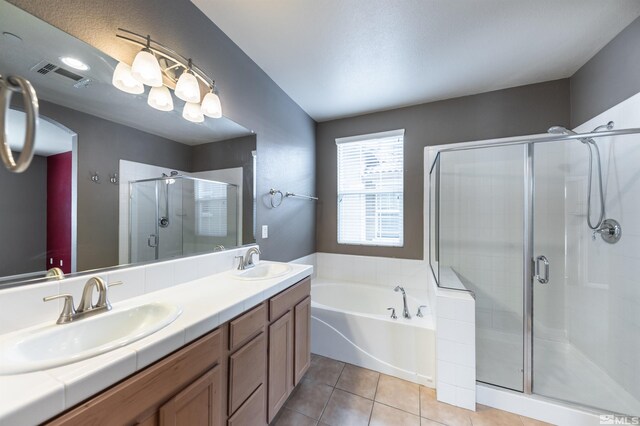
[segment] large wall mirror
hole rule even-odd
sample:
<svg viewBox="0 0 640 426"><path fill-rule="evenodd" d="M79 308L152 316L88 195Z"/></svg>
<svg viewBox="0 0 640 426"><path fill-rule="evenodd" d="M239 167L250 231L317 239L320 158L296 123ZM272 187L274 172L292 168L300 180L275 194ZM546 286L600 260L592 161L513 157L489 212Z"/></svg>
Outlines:
<svg viewBox="0 0 640 426"><path fill-rule="evenodd" d="M158 111L147 105L148 86L140 96L125 93L112 86L112 76L118 61L93 47L4 1L0 1L0 75L18 75L30 80L40 100L40 118L36 136L36 156L27 172L15 175L0 167L0 236L0 287L42 280L48 270L56 266L68 274L135 263L156 261L214 251L255 242L255 196L256 134L225 117L195 123L182 119L182 103L173 93L175 109L169 112ZM14 95L9 113L8 138L16 154L21 150L25 119L20 96ZM87 66L76 70L64 62L62 58L75 58Z"/></svg>

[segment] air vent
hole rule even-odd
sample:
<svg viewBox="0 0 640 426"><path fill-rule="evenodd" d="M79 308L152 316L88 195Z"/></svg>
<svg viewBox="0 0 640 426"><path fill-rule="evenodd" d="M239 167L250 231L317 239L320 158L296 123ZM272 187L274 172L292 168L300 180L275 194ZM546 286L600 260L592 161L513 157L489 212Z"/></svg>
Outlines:
<svg viewBox="0 0 640 426"><path fill-rule="evenodd" d="M47 74L52 71L56 69L57 67L56 65L49 63L46 64L38 69L37 69L36 73L37 72L44 75L45 74Z"/></svg>
<svg viewBox="0 0 640 426"><path fill-rule="evenodd" d="M31 71L34 71L42 75L47 75L51 77L56 78L61 81L72 82L73 87L78 89L87 87L91 84L92 80L53 63L49 61L44 60L31 67Z"/></svg>

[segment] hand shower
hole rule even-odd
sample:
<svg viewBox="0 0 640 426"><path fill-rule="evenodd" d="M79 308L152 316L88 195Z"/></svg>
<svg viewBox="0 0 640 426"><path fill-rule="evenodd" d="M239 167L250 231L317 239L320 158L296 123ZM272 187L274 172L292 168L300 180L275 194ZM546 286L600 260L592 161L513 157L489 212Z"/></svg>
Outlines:
<svg viewBox="0 0 640 426"><path fill-rule="evenodd" d="M589 151L588 185L587 186L587 224L594 232L594 236L598 232L607 243L614 243L618 241L621 235L621 228L618 222L612 219L604 219L605 215L605 205L603 187L601 159L599 148L595 141L591 138L580 138L579 141L586 145ZM594 152L596 157L598 176L598 185L600 204L600 213L598 217L597 223L593 224L591 220L591 210L592 204L591 200L592 188L593 162ZM569 135L576 135L577 133L561 126L554 126L548 129L548 133L552 134ZM597 132L603 129L610 130L615 126L613 120L607 123L596 127L591 133Z"/></svg>

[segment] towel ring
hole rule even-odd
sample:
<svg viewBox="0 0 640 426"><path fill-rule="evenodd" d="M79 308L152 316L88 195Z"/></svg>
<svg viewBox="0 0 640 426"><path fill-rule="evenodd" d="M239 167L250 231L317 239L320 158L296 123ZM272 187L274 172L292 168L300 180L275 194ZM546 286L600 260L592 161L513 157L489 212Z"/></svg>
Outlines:
<svg viewBox="0 0 640 426"><path fill-rule="evenodd" d="M34 155L36 129L38 122L39 108L37 96L33 87L29 81L21 77L15 76L9 76L3 79L0 75L0 126L2 146L0 148L0 156L6 168L13 173L22 173L29 167ZM10 103L13 92L19 92L24 96L26 113L26 129L24 143L22 151L16 161L13 156L8 140L7 133L7 112L10 107Z"/></svg>
<svg viewBox="0 0 640 426"><path fill-rule="evenodd" d="M283 193L279 190L275 190L273 188L269 190L269 194L271 195L270 200L271 207L274 208L279 207L282 203L284 197Z"/></svg>

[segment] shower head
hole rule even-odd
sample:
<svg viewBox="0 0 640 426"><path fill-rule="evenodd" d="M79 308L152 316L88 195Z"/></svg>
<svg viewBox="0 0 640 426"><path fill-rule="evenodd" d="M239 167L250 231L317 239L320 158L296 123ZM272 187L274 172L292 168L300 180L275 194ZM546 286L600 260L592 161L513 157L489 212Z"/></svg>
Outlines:
<svg viewBox="0 0 640 426"><path fill-rule="evenodd" d="M608 131L613 129L614 127L614 123L613 121L609 121L607 124L598 126L591 132L597 132L603 129Z"/></svg>
<svg viewBox="0 0 640 426"><path fill-rule="evenodd" d="M569 135L576 134L576 133L562 126L554 126L548 129L548 133L552 134L563 135Z"/></svg>

